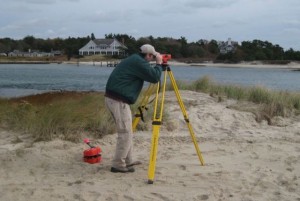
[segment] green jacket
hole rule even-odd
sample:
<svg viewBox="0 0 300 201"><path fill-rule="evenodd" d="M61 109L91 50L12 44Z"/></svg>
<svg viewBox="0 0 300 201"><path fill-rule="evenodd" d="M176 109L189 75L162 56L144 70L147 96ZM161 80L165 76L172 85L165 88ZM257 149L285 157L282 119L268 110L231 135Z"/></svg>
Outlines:
<svg viewBox="0 0 300 201"><path fill-rule="evenodd" d="M134 104L136 101L142 89L144 81L152 83L157 83L160 79L162 71L161 65L156 65L155 67L151 67L150 63L145 60L141 55L137 54L133 54L119 63L112 72L107 82L106 87L106 96L118 100L120 100L129 104Z"/></svg>

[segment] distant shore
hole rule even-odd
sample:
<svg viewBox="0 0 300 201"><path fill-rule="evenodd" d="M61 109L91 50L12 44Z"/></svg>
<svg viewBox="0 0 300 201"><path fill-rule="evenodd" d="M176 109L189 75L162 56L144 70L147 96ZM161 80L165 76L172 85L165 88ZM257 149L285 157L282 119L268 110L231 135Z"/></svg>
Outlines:
<svg viewBox="0 0 300 201"><path fill-rule="evenodd" d="M232 63L215 63L211 62L199 63L187 63L172 61L171 62L170 60L169 65L179 66L183 65L187 66L204 67L214 67L241 68L275 68L282 69L280 68L287 69L299 69L300 71L300 63L296 62L292 62L288 64L280 64L282 65L276 64L265 64L261 62L250 62Z"/></svg>

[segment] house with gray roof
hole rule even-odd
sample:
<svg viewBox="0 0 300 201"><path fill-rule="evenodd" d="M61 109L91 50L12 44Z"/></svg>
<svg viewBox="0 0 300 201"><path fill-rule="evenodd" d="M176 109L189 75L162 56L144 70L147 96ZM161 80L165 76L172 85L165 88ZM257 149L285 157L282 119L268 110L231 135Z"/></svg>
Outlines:
<svg viewBox="0 0 300 201"><path fill-rule="evenodd" d="M86 45L79 49L79 55L84 55L82 56L89 55L123 55L126 48L126 46L125 46L116 39L93 39L95 40L90 40Z"/></svg>
<svg viewBox="0 0 300 201"><path fill-rule="evenodd" d="M231 38L228 38L228 40L224 42L225 41L218 42L219 50L220 50L220 54L225 54L230 52L234 52L236 49L237 44L238 46L238 42L232 41Z"/></svg>

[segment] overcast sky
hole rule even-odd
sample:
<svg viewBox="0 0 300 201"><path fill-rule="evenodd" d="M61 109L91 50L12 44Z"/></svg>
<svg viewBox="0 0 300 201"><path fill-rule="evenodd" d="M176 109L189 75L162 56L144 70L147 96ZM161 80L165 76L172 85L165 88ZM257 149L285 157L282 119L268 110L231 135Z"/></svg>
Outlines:
<svg viewBox="0 0 300 201"><path fill-rule="evenodd" d="M47 0L0 0L0 38L7 37L15 39L21 39L29 35L38 38L51 38L84 37L93 34L98 38L103 38L105 34L112 33L127 34L137 38L151 35L155 37L172 37L177 39L183 36L190 42L195 42L201 39L211 40L212 39L226 41L229 37L234 41L250 41L257 39L277 44L286 49L292 48L295 50L300 50L300 0L150 0Z"/></svg>

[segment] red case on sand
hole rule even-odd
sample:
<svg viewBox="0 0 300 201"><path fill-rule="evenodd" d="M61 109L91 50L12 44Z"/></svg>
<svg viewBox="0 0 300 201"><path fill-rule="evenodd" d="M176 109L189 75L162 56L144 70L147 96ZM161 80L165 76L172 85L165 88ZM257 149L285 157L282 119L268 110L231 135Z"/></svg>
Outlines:
<svg viewBox="0 0 300 201"><path fill-rule="evenodd" d="M86 150L84 150L83 154L84 158L83 156L84 162L86 162L92 164L96 163L100 163L102 158L101 157L101 151L102 151L100 147L93 147L95 148L90 148Z"/></svg>

